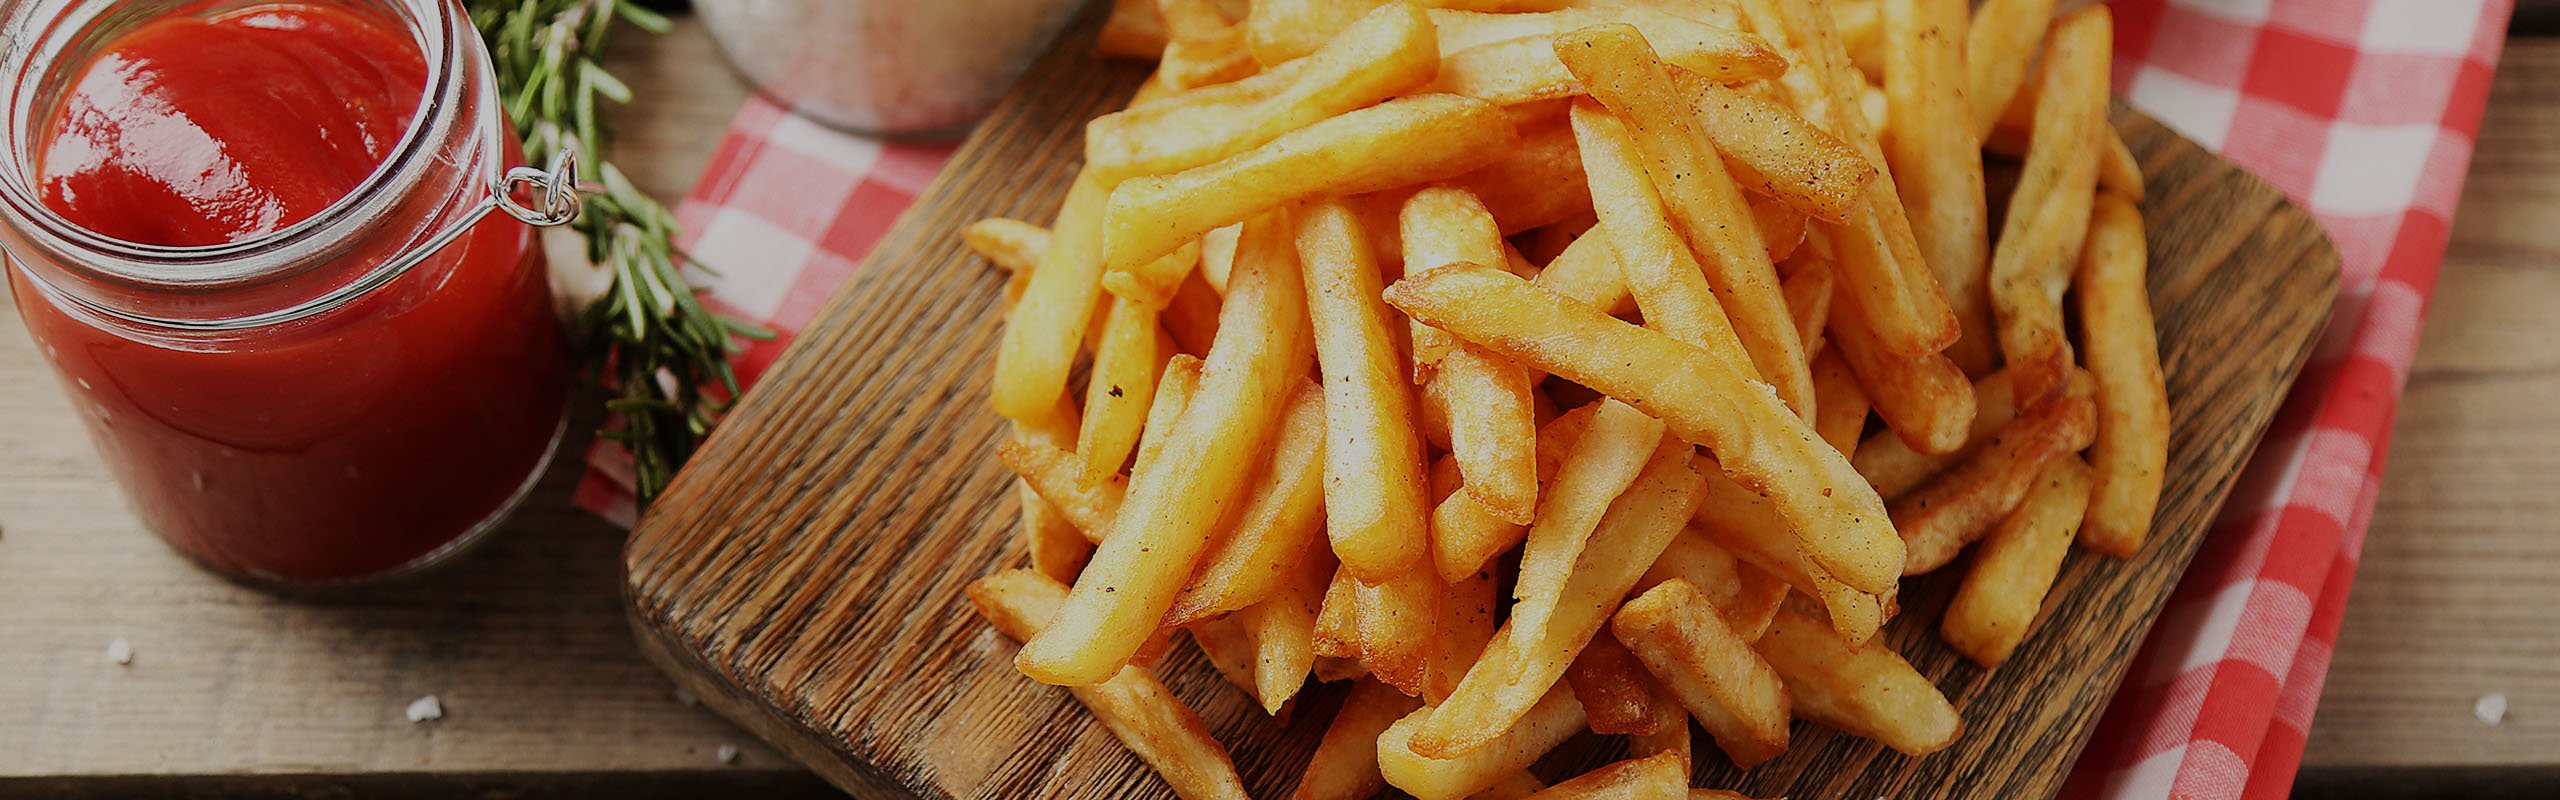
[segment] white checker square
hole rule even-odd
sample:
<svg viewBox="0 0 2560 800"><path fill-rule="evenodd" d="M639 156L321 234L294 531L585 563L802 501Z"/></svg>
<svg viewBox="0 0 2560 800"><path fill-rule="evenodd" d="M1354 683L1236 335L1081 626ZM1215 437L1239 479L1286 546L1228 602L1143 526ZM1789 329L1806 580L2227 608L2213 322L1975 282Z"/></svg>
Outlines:
<svg viewBox="0 0 2560 800"><path fill-rule="evenodd" d="M2218 151L2226 138L2240 103L2239 93L2232 88L2201 83L2168 70L2146 65L2135 76L2128 97L2131 104L2151 114L2172 128L2209 149Z"/></svg>
<svg viewBox="0 0 2560 800"><path fill-rule="evenodd" d="M2369 52L2462 56L2469 53L2477 27L2485 15L2482 0L2376 0L2368 13L2358 47Z"/></svg>
<svg viewBox="0 0 2560 800"><path fill-rule="evenodd" d="M754 214L724 207L702 229L692 251L719 271L712 279L712 293L750 319L770 319L815 252L815 244Z"/></svg>
<svg viewBox="0 0 2560 800"><path fill-rule="evenodd" d="M2372 126L2341 122L2333 126L2310 193L2311 205L2321 213L2332 215L2374 215L2400 212L2413 204L2422 172L2438 137L2449 135L2435 124Z"/></svg>
<svg viewBox="0 0 2560 800"><path fill-rule="evenodd" d="M827 127L795 113L783 115L767 135L767 145L783 147L843 169L848 174L857 176L867 174L880 157L883 145L879 139L854 135Z"/></svg>

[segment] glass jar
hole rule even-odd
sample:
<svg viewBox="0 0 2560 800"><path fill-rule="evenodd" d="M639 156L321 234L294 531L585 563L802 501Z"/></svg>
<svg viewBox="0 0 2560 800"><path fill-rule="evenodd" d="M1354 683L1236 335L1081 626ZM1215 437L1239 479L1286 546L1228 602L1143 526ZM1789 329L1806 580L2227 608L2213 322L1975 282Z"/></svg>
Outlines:
<svg viewBox="0 0 2560 800"><path fill-rule="evenodd" d="M501 171L522 156L502 117L488 55L459 3L442 0L361 1L415 41L427 70L420 103L390 154L342 198L297 223L223 244L172 248L118 240L81 228L42 200L37 147L71 81L116 36L168 15L210 13L254 4L112 0L0 0L0 70L5 70L5 156L0 156L0 240L13 296L29 333L56 371L97 448L145 523L179 551L223 575L274 585L334 583L387 575L435 561L487 532L529 492L564 430L571 368L529 222L557 223L574 214L575 195L552 187L537 212L523 207L522 183L566 186L563 172Z"/></svg>
<svg viewBox="0 0 2560 800"><path fill-rule="evenodd" d="M832 125L867 134L924 135L960 132L988 113L1083 3L1073 0L726 0L696 4L697 12L727 58L756 85L803 114Z"/></svg>

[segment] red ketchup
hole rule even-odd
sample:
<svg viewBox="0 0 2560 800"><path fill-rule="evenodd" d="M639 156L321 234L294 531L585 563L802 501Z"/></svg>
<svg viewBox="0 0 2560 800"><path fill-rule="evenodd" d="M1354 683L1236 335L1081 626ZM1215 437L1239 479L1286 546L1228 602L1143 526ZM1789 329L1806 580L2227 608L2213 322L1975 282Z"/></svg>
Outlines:
<svg viewBox="0 0 2560 800"><path fill-rule="evenodd" d="M438 253L392 281L313 314L214 335L169 336L72 308L18 269L11 269L12 290L30 330L54 362L102 453L150 526L181 551L225 574L278 583L318 583L379 575L422 562L499 517L546 460L563 420L569 367L529 227L492 213ZM432 75L420 46L397 18L357 6L274 2L153 19L106 43L87 64L61 70L76 78L42 131L32 161L42 204L80 228L125 242L168 247L219 245L275 234L345 199L401 149ZM387 245L353 247L320 268L356 275L397 253ZM454 215L455 202L400 206L379 227L419 227L428 215Z"/></svg>

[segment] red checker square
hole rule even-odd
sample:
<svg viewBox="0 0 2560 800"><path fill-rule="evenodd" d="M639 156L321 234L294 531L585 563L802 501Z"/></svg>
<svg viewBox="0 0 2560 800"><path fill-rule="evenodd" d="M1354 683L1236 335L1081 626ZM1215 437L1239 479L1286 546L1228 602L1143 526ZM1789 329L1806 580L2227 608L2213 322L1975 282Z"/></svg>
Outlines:
<svg viewBox="0 0 2560 800"><path fill-rule="evenodd" d="M2258 28L2238 24L2171 5L2161 11L2144 60L2197 81L2218 86L2237 85L2247 74L2260 32Z"/></svg>
<svg viewBox="0 0 2560 800"><path fill-rule="evenodd" d="M957 140L915 142L895 141L884 144L877 162L872 167L870 181L883 183L911 195L919 194L939 173L959 144Z"/></svg>
<svg viewBox="0 0 2560 800"><path fill-rule="evenodd" d="M877 180L876 176L864 180L837 205L829 206L837 212L825 232L817 241L822 252L857 263L867 256L898 218L916 200L913 194Z"/></svg>
<svg viewBox="0 0 2560 800"><path fill-rule="evenodd" d="M837 211L862 177L841 167L786 147L763 148L745 168L734 191L727 199L726 205L753 215L782 230L810 239L816 239L834 223Z"/></svg>
<svg viewBox="0 0 2560 800"><path fill-rule="evenodd" d="M2308 198L2328 143L2329 125L2325 120L2311 117L2291 106L2253 96L2243 97L2223 144L2224 154L2250 167L2252 171L2297 201Z"/></svg>
<svg viewBox="0 0 2560 800"><path fill-rule="evenodd" d="M2270 7L2268 21L2269 27L2312 36L2351 46L2358 43L2375 0L2323 0L2319 2L2277 2Z"/></svg>
<svg viewBox="0 0 2560 800"><path fill-rule="evenodd" d="M2342 121L2376 125L2433 124L2441 120L2460 78L2459 74L2465 62L2455 57L2399 54L2366 54L2356 62L2336 117Z"/></svg>
<svg viewBox="0 0 2560 800"><path fill-rule="evenodd" d="M831 252L821 252L813 255L778 304L770 322L774 328L796 332L806 327L839 286L851 278L860 263L856 260L841 257Z"/></svg>
<svg viewBox="0 0 2560 800"><path fill-rule="evenodd" d="M2476 135L2489 97L2493 73L2493 66L2476 59L2465 59L2455 74L2455 80L2451 87L2442 126L2468 136Z"/></svg>
<svg viewBox="0 0 2560 800"><path fill-rule="evenodd" d="M2128 65L2143 63L2150 60L2149 53L2162 16L2162 4L2155 2L2119 2L2110 6L2115 35L2114 54L2120 69L2126 69Z"/></svg>
<svg viewBox="0 0 2560 800"><path fill-rule="evenodd" d="M2323 118L2336 117L2359 54L2350 46L2271 27L2262 33L2241 89L2247 94L2282 102Z"/></svg>

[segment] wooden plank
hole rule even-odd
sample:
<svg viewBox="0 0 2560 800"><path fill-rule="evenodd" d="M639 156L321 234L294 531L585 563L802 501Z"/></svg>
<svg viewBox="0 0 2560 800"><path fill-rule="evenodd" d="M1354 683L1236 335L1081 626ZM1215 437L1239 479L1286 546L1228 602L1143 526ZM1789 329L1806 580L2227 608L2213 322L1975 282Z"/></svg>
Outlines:
<svg viewBox="0 0 2560 800"><path fill-rule="evenodd" d="M1001 276L962 251L955 231L988 214L1045 218L1072 175L1082 121L1123 98L1141 75L1132 66L1092 62L1088 26L1045 58L779 362L632 536L628 595L648 650L709 701L850 791L900 789L927 797L1167 797L1171 793L1056 690L1015 675L1009 645L968 613L962 583L1023 558L1013 541L1009 478L991 454L1003 425L985 407L986 376L999 326ZM2149 623L2304 355L2336 289L2335 256L2313 222L2267 187L2129 111L2117 117L2151 177L2153 290L2178 426L2171 444L2171 480L2152 548L2130 563L2075 556L2060 579L2049 621L1997 675L1961 663L1933 634L1952 573L1910 587L1890 637L1966 711L1973 730L1950 751L1916 761L1807 725L1786 757L1740 778L1712 758L1700 782L1803 797L2049 797L2055 790ZM1183 649L1159 670L1231 750L1256 797L1284 793L1310 748L1323 700L1290 732L1262 717ZM1566 761L1602 758L1600 750L1576 747Z"/></svg>
<svg viewBox="0 0 2560 800"><path fill-rule="evenodd" d="M774 786L797 769L715 715L676 702L671 683L641 658L625 628L617 587L621 532L567 506L589 418L524 515L484 547L441 570L398 583L302 598L282 598L227 583L189 565L140 528L93 451L59 387L18 324L14 303L0 302L0 486L0 780L30 776L267 775L289 784L322 783L329 774L369 772L497 775L449 786L543 785L545 776L614 772L741 770L760 776L740 785ZM640 105L617 113L629 135L618 159L638 183L672 200L691 182L746 90L723 68L698 22L684 21L669 37L634 41L612 64L643 90ZM413 726L401 716L407 702L430 692L443 699L445 720ZM136 650L130 667L109 664L103 650L118 637ZM743 749L738 767L723 767L714 757L722 744ZM49 780L20 786L42 796L70 783Z"/></svg>
<svg viewBox="0 0 2560 800"><path fill-rule="evenodd" d="M2498 75L2424 336L2400 411L2383 487L2323 698L2312 728L2304 768L2560 765L2560 522L2560 402L2560 316L2552 313L2560 286L2560 132L2560 40L2511 40ZM2474 700L2488 693L2504 693L2514 711L2500 726L2485 725L2471 714Z"/></svg>

